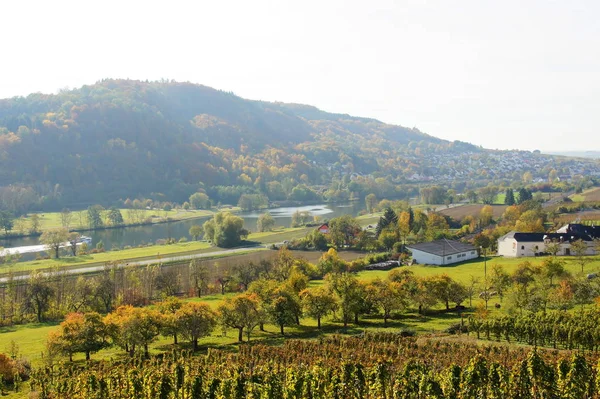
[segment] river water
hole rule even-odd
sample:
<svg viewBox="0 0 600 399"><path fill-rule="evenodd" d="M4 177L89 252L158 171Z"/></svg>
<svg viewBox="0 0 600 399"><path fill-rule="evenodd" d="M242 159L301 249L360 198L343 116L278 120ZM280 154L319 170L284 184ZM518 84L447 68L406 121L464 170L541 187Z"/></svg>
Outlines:
<svg viewBox="0 0 600 399"><path fill-rule="evenodd" d="M189 230L192 225L202 225L209 217L149 225L88 231L81 233L92 238L92 248L101 240L106 250L110 250L114 247L136 246L171 237L178 240L184 236L190 241ZM357 201L344 204L313 205L296 207L273 208L269 211L275 220L276 226L290 227L292 216L296 211L307 211L313 216L318 216L322 219L329 219L348 214L354 216L359 212L365 209L364 201ZM0 240L0 245L6 248L35 245L39 245L39 236ZM245 212L237 214L244 219L244 226L251 231L256 231L258 217L266 211L258 212Z"/></svg>

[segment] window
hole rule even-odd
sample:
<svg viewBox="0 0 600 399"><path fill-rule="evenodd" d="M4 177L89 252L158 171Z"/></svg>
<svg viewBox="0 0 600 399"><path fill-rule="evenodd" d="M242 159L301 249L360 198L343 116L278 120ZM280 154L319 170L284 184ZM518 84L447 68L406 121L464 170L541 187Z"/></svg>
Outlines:
<svg viewBox="0 0 600 399"><path fill-rule="evenodd" d="M448 260L452 259L452 256L448 256L447 258Z"/></svg>
<svg viewBox="0 0 600 399"><path fill-rule="evenodd" d="M475 253L475 251L471 251L471 255L474 255Z"/></svg>
<svg viewBox="0 0 600 399"><path fill-rule="evenodd" d="M525 248L524 244L523 246L522 244L521 249L524 250Z"/></svg>

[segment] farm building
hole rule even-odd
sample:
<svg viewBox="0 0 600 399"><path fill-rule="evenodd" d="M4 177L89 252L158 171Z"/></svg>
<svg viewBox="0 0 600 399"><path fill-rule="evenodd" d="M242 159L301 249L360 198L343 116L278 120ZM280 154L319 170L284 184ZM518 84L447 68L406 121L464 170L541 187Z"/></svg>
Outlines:
<svg viewBox="0 0 600 399"><path fill-rule="evenodd" d="M411 251L414 262L421 264L444 265L452 264L479 257L477 249L472 245L445 239L429 242L410 245L406 247Z"/></svg>
<svg viewBox="0 0 600 399"><path fill-rule="evenodd" d="M317 228L318 231L323 234L329 234L329 227L327 223L325 223L323 224Z"/></svg>
<svg viewBox="0 0 600 399"><path fill-rule="evenodd" d="M600 238L600 228L593 226L587 226L579 224L568 224L559 229L556 233L523 233L512 231L498 239L498 255L509 257L526 257L537 256L546 254L546 245L550 243L559 243L559 251L556 255L572 255L571 246L572 242L579 240L584 241L588 247L587 254L592 255L596 253L595 248L595 240Z"/></svg>

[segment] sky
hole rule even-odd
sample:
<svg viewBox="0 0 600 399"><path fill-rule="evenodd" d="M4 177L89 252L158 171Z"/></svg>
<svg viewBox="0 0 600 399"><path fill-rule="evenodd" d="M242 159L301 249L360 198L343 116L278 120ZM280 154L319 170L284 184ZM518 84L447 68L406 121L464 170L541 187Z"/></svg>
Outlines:
<svg viewBox="0 0 600 399"><path fill-rule="evenodd" d="M0 41L3 55L0 70L0 99L34 92L55 93L60 89L79 87L105 78L170 79L200 83L250 99L311 104L326 111L375 118L387 123L413 127L439 138L465 141L491 149L556 150L600 150L600 98L600 1L517 0L361 1L349 0L253 1L203 0L191 1L77 0L1 1Z"/></svg>

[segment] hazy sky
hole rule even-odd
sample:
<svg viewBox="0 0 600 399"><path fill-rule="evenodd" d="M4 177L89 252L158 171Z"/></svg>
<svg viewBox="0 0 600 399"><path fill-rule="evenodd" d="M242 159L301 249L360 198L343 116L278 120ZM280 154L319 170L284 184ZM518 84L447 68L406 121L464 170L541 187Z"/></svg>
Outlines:
<svg viewBox="0 0 600 399"><path fill-rule="evenodd" d="M245 98L311 104L327 111L363 116L419 129L436 137L466 141L492 149L600 150L600 40L600 1L475 0L405 1L327 1L204 0L190 1L120 1L9 0L0 2L2 58L0 69L0 98L91 84L103 78L170 79L199 83L235 93Z"/></svg>

